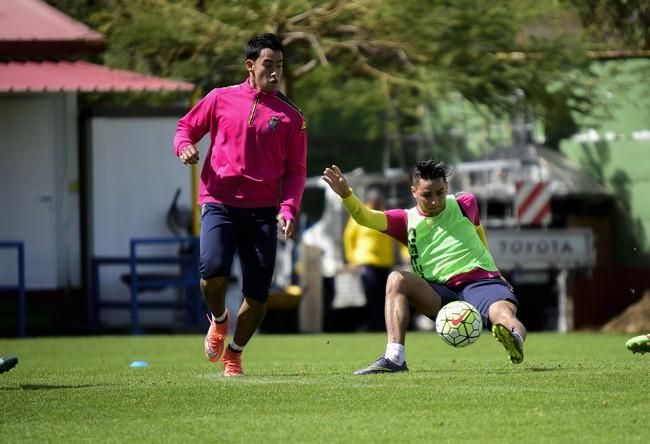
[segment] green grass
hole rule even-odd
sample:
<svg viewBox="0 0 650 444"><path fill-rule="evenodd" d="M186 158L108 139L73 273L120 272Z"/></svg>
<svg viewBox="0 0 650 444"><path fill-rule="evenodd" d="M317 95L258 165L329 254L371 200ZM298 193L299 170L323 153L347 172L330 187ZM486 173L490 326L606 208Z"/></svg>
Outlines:
<svg viewBox="0 0 650 444"><path fill-rule="evenodd" d="M244 352L246 378L223 379L217 365L207 363L202 353L202 336L89 337L0 340L0 353L19 355L19 366L0 377L0 442L136 442L357 443L361 442L504 443L552 442L621 443L649 442L647 414L650 410L649 355L634 355L624 348L626 336L598 334L568 334L532 333L527 340L525 362L518 366L510 365L501 347L486 331L478 342L465 349L452 349L431 333L408 333L407 347L408 374L353 376L350 372L371 362L384 351L384 334L256 336ZM128 368L132 360L147 360L151 367L144 369Z"/></svg>

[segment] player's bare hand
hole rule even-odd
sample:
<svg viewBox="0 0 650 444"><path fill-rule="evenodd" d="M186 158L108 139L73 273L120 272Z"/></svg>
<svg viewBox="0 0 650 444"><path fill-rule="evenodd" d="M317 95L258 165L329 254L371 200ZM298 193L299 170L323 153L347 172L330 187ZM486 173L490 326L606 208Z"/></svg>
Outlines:
<svg viewBox="0 0 650 444"><path fill-rule="evenodd" d="M286 219L281 213L276 217L279 223L279 227L281 232L280 234L283 239L286 240L290 239L293 235L295 230L295 223L293 219Z"/></svg>
<svg viewBox="0 0 650 444"><path fill-rule="evenodd" d="M322 178L330 187L333 191L341 197L344 198L348 197L351 193L347 180L337 165L333 165L330 167L325 168Z"/></svg>
<svg viewBox="0 0 650 444"><path fill-rule="evenodd" d="M192 145L187 145L181 152L179 156L181 160L185 165L198 163L199 159L199 151Z"/></svg>

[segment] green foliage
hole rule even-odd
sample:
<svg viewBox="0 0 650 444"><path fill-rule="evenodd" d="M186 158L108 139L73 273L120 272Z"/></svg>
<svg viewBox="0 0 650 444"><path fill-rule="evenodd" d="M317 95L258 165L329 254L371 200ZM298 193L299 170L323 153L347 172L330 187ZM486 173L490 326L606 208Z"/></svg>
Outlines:
<svg viewBox="0 0 650 444"><path fill-rule="evenodd" d="M486 331L476 343L462 350L445 345L434 333L409 333L407 345L408 373L359 377L350 373L376 359L385 347L385 334L256 336L244 351L245 378L230 381L220 376L220 366L208 363L202 353L202 335L172 336L53 338L0 341L0 349L18 355L19 366L0 377L0 435L12 442L155 442L247 442L354 443L399 441L413 443L455 443L459 441L487 443L520 442L565 442L569 437L582 443L647 442L647 412L650 407L647 355L634 355L625 349L625 335L531 333L526 343L526 361L517 367L510 364L503 349ZM150 368L130 369L130 361L148 360Z"/></svg>
<svg viewBox="0 0 650 444"><path fill-rule="evenodd" d="M346 170L355 168L362 164L368 170L380 170L382 166L381 152L385 127L385 98L377 92L382 87L376 79L359 77L354 79L346 75L345 68L339 65L331 65L327 67L319 67L298 82L294 91L295 96L300 97L300 106L307 119L310 137L310 158L308 175L319 175L325 167L335 162ZM324 85L337 85L330 87Z"/></svg>
<svg viewBox="0 0 650 444"><path fill-rule="evenodd" d="M561 27L568 8L560 3L529 0L503 0L496 2L469 0L454 2L443 0L256 0L252 1L226 0L215 1L199 0L48 0L53 4L83 20L107 36L108 46L104 61L111 66L194 82L203 93L214 87L240 82L246 75L243 64L245 42L256 33L268 31L276 33L282 38L286 48L285 92L307 111L312 127L310 134L315 139L332 135L332 127L340 134L354 134L354 139L372 144L382 138L398 164L402 164L408 139L422 132L427 116L443 114L436 109L460 93L463 99L497 117L509 118L515 108L515 97L522 92L527 102L541 116L552 105L559 117L590 108L590 97L579 94L579 78L566 73L586 68L586 50L581 33ZM437 150L452 157L457 147L442 145ZM434 142L447 139L443 133L427 139ZM436 126L443 128L450 126L443 122Z"/></svg>
<svg viewBox="0 0 650 444"><path fill-rule="evenodd" d="M603 49L639 49L650 50L650 3L646 0L564 0L575 7L593 42Z"/></svg>

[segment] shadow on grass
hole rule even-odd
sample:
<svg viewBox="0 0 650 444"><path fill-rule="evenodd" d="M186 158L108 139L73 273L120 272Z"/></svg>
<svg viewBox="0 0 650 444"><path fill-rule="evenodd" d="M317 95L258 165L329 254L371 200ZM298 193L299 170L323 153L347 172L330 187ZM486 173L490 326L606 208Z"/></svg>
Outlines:
<svg viewBox="0 0 650 444"><path fill-rule="evenodd" d="M80 389L92 387L97 387L100 385L94 384L66 385L49 384L22 384L17 386L11 387L0 387L0 391L21 390L46 390L69 389Z"/></svg>
<svg viewBox="0 0 650 444"><path fill-rule="evenodd" d="M543 372L560 371L567 370L567 368L559 367L531 367L524 369L531 372Z"/></svg>
<svg viewBox="0 0 650 444"><path fill-rule="evenodd" d="M485 375L503 375L524 372L538 373L543 372L558 372L576 370L579 368L572 368L561 366L550 366L544 367L520 365L511 365L505 366L502 368L475 368L476 372ZM412 368L410 373L415 374L427 374L446 375L444 374L454 375L458 375L458 369L454 368Z"/></svg>

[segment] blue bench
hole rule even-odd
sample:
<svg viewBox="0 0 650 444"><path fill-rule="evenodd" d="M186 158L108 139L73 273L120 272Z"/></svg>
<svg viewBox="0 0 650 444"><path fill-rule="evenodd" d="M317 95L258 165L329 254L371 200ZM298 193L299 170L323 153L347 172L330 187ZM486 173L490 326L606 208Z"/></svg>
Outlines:
<svg viewBox="0 0 650 444"><path fill-rule="evenodd" d="M129 256L116 256L94 257L92 261L92 305L91 322L94 329L98 329L100 312L102 308L113 309L129 309L131 314L131 334L138 335L142 333L140 322L140 308L155 309L182 308L186 310L186 324L191 325L197 322L197 315L201 301L199 294L200 277L199 272L199 237L156 237L154 238L135 238L130 240ZM122 281L130 287L130 301L116 301L102 300L101 296L99 272L102 267L112 265L129 266L129 272L121 277ZM146 291L158 291L170 287L182 288L186 290L184 301L141 301L139 297L140 293ZM179 248L179 255L138 256L143 246L178 244ZM177 266L181 271L174 273L150 272L138 272L138 265L162 265Z"/></svg>

